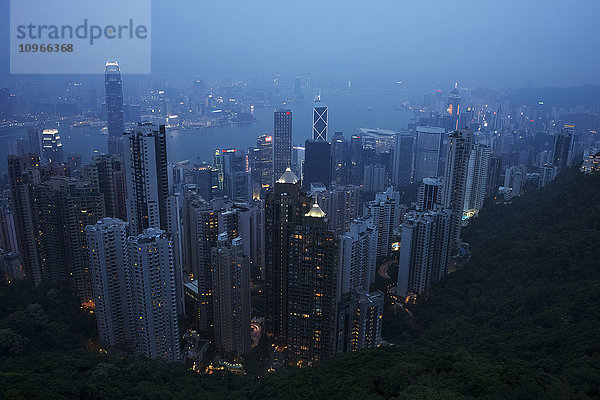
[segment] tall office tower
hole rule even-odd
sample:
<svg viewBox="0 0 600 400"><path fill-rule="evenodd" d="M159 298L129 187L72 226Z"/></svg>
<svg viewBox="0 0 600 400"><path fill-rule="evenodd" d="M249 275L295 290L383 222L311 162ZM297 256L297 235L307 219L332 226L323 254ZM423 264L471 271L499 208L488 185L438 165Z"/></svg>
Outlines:
<svg viewBox="0 0 600 400"><path fill-rule="evenodd" d="M477 214L483 206L486 192L490 157L491 152L489 147L480 143L478 143L473 146L469 160L467 178L465 199L463 211L469 214Z"/></svg>
<svg viewBox="0 0 600 400"><path fill-rule="evenodd" d="M363 189L367 192L375 192L383 190L385 185L385 166L380 164L374 165L365 165L364 170Z"/></svg>
<svg viewBox="0 0 600 400"><path fill-rule="evenodd" d="M30 127L28 130L28 137L30 153L42 157L41 142L41 133L39 127Z"/></svg>
<svg viewBox="0 0 600 400"><path fill-rule="evenodd" d="M238 356L249 352L251 339L250 334L251 313L250 294L250 270L249 259L243 252L242 238L228 239L227 233L221 233L218 239L217 246L212 248L212 285L214 289L213 298L215 341L216 347L228 353L232 353Z"/></svg>
<svg viewBox="0 0 600 400"><path fill-rule="evenodd" d="M163 230L148 228L138 235L129 237L127 241L129 267L130 273L133 313L133 319L135 323L135 346L137 352L149 358L161 358L167 361L180 361L181 355L178 319L172 244Z"/></svg>
<svg viewBox="0 0 600 400"><path fill-rule="evenodd" d="M93 297L99 338L100 347L134 348L135 326L133 308L130 309L130 303L134 294L132 290L129 269L127 246L127 223L119 219L111 218L104 218L95 224L87 226L85 230L88 248Z"/></svg>
<svg viewBox="0 0 600 400"><path fill-rule="evenodd" d="M289 168L275 183L274 190L268 194L265 206L265 230L266 268L267 318L267 330L273 334L276 341L285 342L288 336L288 318L290 314L288 306L289 250L290 237L297 225L301 223L302 218L308 207L308 199L301 189L300 181Z"/></svg>
<svg viewBox="0 0 600 400"><path fill-rule="evenodd" d="M375 200L365 204L373 220L373 224L378 234L377 247L377 257L387 257L391 252L391 247L392 239L399 226L404 210L399 203L399 193L394 191L390 186L385 192L377 193Z"/></svg>
<svg viewBox="0 0 600 400"><path fill-rule="evenodd" d="M486 186L486 197L491 197L497 195L500 184L500 178L502 171L502 159L497 156L491 156L489 162L487 183Z"/></svg>
<svg viewBox="0 0 600 400"><path fill-rule="evenodd" d="M192 177L192 181L196 188L199 194L205 201L209 201L220 195L218 184L218 170L212 166L204 162L199 165L194 165L193 169L191 173Z"/></svg>
<svg viewBox="0 0 600 400"><path fill-rule="evenodd" d="M335 132L332 139L332 163L333 161L332 179L339 184L346 184L351 183L350 178L350 171L349 167L350 163L350 144L344 137L342 132Z"/></svg>
<svg viewBox="0 0 600 400"><path fill-rule="evenodd" d="M564 171L568 167L569 155L572 148L573 134L572 130L568 128L564 128L560 133L556 134L554 138L553 157L553 161L552 166L558 167L559 171Z"/></svg>
<svg viewBox="0 0 600 400"><path fill-rule="evenodd" d="M304 99L304 95L302 92L302 79L299 75L294 78L294 98L296 101L300 101Z"/></svg>
<svg viewBox="0 0 600 400"><path fill-rule="evenodd" d="M240 202L246 202L252 200L252 190L251 177L249 172L234 172L227 175L227 183L228 191L227 191L229 199Z"/></svg>
<svg viewBox="0 0 600 400"><path fill-rule="evenodd" d="M418 189L416 210L428 212L433 210L435 206L442 203L443 182L441 178L436 178L432 177L430 178L425 178Z"/></svg>
<svg viewBox="0 0 600 400"><path fill-rule="evenodd" d="M8 154L20 156L29 154L30 152L29 147L30 149L29 142L22 138L17 138L19 139L11 140L8 143Z"/></svg>
<svg viewBox="0 0 600 400"><path fill-rule="evenodd" d="M450 115L452 119L452 129L456 130L464 128L458 126L459 117L460 113L460 96L457 85L456 83L455 86L448 98L448 106L447 111Z"/></svg>
<svg viewBox="0 0 600 400"><path fill-rule="evenodd" d="M285 298L287 302L287 347L297 358L314 362L334 356L336 350L337 306L340 296L338 284L339 276L338 254L339 250L339 242L335 234L327 228L326 215L315 202L309 212L304 216L301 225L297 225L289 239L287 281L287 292Z"/></svg>
<svg viewBox="0 0 600 400"><path fill-rule="evenodd" d="M60 135L57 129L44 129L42 132L42 155L44 159L51 163L59 164L63 162L63 150Z"/></svg>
<svg viewBox="0 0 600 400"><path fill-rule="evenodd" d="M168 195L167 153L166 148L166 134L164 125L157 126L150 123L139 123L138 126L124 135L128 146L126 161L127 187L127 220L132 234L138 234L148 228L157 228L166 229L166 199Z"/></svg>
<svg viewBox="0 0 600 400"><path fill-rule="evenodd" d="M313 129L312 140L319 141L327 141L328 115L328 108L325 104L321 103L320 97L319 95L315 101L313 109Z"/></svg>
<svg viewBox="0 0 600 400"><path fill-rule="evenodd" d="M14 215L19 253L23 266L25 277L36 285L40 284L42 280L40 261L38 254L36 239L36 231L33 219L32 198L32 193L33 185L40 182L41 178L38 168L39 166L39 156L30 154L26 156L16 156L10 155L7 157L8 165L8 174L9 186L11 194L11 200L14 211Z"/></svg>
<svg viewBox="0 0 600 400"><path fill-rule="evenodd" d="M191 100L191 109L194 114L198 115L202 115L203 107L205 96L205 89L204 80L196 79L193 84Z"/></svg>
<svg viewBox="0 0 600 400"><path fill-rule="evenodd" d="M446 157L443 154L443 144L445 133L444 128L421 126L416 127L417 134L415 160L415 165L414 180L418 182L423 180L424 178L440 176L443 172L441 169L441 160Z"/></svg>
<svg viewBox="0 0 600 400"><path fill-rule="evenodd" d="M450 251L453 255L459 248L461 243L460 233L462 220L462 214L466 192L467 180L469 161L473 145L472 133L467 129L454 132L448 137L450 138L442 198L443 205L452 211L450 237L451 243Z"/></svg>
<svg viewBox="0 0 600 400"><path fill-rule="evenodd" d="M104 197L105 211L105 216L126 220L127 216L126 209L126 189L125 166L120 156L116 155L102 155L93 155L90 165L85 166L83 175L92 182L97 184L101 193Z"/></svg>
<svg viewBox="0 0 600 400"><path fill-rule="evenodd" d="M400 132L396 134L396 140L394 152L393 167L392 179L394 184L400 187L406 186L410 184L412 180L413 172L414 150L415 138L412 132Z"/></svg>
<svg viewBox="0 0 600 400"><path fill-rule="evenodd" d="M355 289L361 289L368 292L371 284L375 281L378 236L372 224L371 218L361 218L353 221L350 225L349 231L340 236L340 270L341 292L345 293Z"/></svg>
<svg viewBox="0 0 600 400"><path fill-rule="evenodd" d="M412 293L419 294L428 291L432 284L438 281L446 274L449 254L452 243L449 239L452 219L451 210L438 207L433 211L425 213L416 211L408 213L402 226L402 240L400 248L398 280L397 295L404 296Z"/></svg>
<svg viewBox="0 0 600 400"><path fill-rule="evenodd" d="M305 157L305 147L301 146L293 146L292 151L292 164L291 169L295 175L302 179Z"/></svg>
<svg viewBox="0 0 600 400"><path fill-rule="evenodd" d="M319 140L307 140L305 144L305 158L303 172L303 179L302 184L306 191L310 188L310 184L318 182L322 183L327 186L331 183L332 177L331 144L325 141Z"/></svg>
<svg viewBox="0 0 600 400"><path fill-rule="evenodd" d="M243 238L243 253L249 257L251 278L254 280L265 280L265 266L264 203L263 201L252 201L252 202L241 204L236 204L237 210L239 235Z"/></svg>
<svg viewBox="0 0 600 400"><path fill-rule="evenodd" d="M341 353L360 350L366 348L372 348L379 347L382 343L381 335L384 304L384 294L380 291L369 293L363 290L354 290L343 295L338 308L338 330L337 353Z"/></svg>
<svg viewBox="0 0 600 400"><path fill-rule="evenodd" d="M329 190L325 190L317 194L318 201L322 208L329 217L329 228L337 234L342 234L349 230L350 224L354 219L359 217L361 213L360 204L360 187L355 185L339 186L335 185Z"/></svg>
<svg viewBox="0 0 600 400"><path fill-rule="evenodd" d="M350 143L350 175L351 183L358 185L363 184L364 172L364 157L363 140L361 135L352 135Z"/></svg>
<svg viewBox="0 0 600 400"><path fill-rule="evenodd" d="M119 66L116 61L107 61L105 68L105 89L107 116L108 140L108 150L109 154L124 154L123 135L125 131L124 125L123 108L123 97L122 84Z"/></svg>
<svg viewBox="0 0 600 400"><path fill-rule="evenodd" d="M268 190L272 187L273 181L273 136L265 134L257 137L257 146L258 150L255 164L256 178L263 190Z"/></svg>
<svg viewBox="0 0 600 400"><path fill-rule="evenodd" d="M15 224L15 217L13 212L6 203L0 206L0 248L8 252L18 254L17 230Z"/></svg>
<svg viewBox="0 0 600 400"><path fill-rule="evenodd" d="M273 167L274 179L278 179L286 170L286 168L291 167L292 141L292 114L291 110L275 110L274 115L273 151Z"/></svg>

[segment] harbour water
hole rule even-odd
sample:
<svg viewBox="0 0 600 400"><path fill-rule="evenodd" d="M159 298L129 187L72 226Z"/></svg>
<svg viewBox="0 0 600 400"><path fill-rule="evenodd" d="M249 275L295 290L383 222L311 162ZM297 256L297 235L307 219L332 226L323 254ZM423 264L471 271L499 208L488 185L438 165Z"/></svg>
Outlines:
<svg viewBox="0 0 600 400"><path fill-rule="evenodd" d="M340 130L348 139L359 128L378 128L394 130L406 129L414 114L402 108L402 93L398 90L355 90L351 91L338 91L322 94L323 103L329 107L329 137ZM225 126L203 129L167 129L168 137L168 161L176 162L184 160L197 161L211 161L214 148L243 148L256 145L256 138L262 134L273 132L273 112L276 107L265 107L254 109L255 122L250 124ZM107 152L107 136L102 134L102 128L90 126L74 128L58 125L65 155L70 152L81 152L84 162L88 161L95 152ZM301 144L312 135L312 108L313 104L312 99L299 103L284 104L276 108L290 108L293 113L293 144ZM0 171L6 171L6 157L9 152L9 142L20 137L27 139L27 128L11 128L0 130ZM58 126L42 126L42 128L53 128Z"/></svg>

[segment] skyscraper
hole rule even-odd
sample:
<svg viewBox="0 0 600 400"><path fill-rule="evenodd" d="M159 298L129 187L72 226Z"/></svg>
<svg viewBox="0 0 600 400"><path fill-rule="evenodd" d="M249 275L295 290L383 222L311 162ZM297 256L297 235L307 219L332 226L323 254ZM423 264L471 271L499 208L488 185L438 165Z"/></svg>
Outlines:
<svg viewBox="0 0 600 400"><path fill-rule="evenodd" d="M267 190L272 187L273 181L273 136L265 134L257 137L257 146L258 150L255 164L256 174L255 174L260 185L263 190Z"/></svg>
<svg viewBox="0 0 600 400"><path fill-rule="evenodd" d="M313 109L313 130L312 139L316 141L327 141L328 115L328 108L325 104L321 103L320 97L319 95L315 101Z"/></svg>
<svg viewBox="0 0 600 400"><path fill-rule="evenodd" d="M369 293L363 290L355 290L343 294L338 309L337 353L355 351L366 348L372 348L380 346L382 343L381 335L384 304L384 294L380 291Z"/></svg>
<svg viewBox="0 0 600 400"><path fill-rule="evenodd" d="M291 110L275 110L274 115L273 151L273 167L274 179L278 179L286 170L286 168L291 167L292 143L292 114Z"/></svg>
<svg viewBox="0 0 600 400"><path fill-rule="evenodd" d="M62 144L60 135L58 129L44 129L42 132L42 155L44 159L51 163L62 163L64 159Z"/></svg>
<svg viewBox="0 0 600 400"><path fill-rule="evenodd" d="M567 168L569 159L569 155L571 151L573 138L573 131L569 128L564 128L561 132L556 134L554 138L553 162L553 166L558 167L559 171L562 171Z"/></svg>
<svg viewBox="0 0 600 400"><path fill-rule="evenodd" d="M148 228L155 228L166 229L167 218L166 211L166 199L169 193L167 167L166 134L164 125L159 126L149 123L139 123L136 128L126 133L125 137L128 147L126 162L127 178L127 217L132 234L137 234Z"/></svg>
<svg viewBox="0 0 600 400"><path fill-rule="evenodd" d="M123 220L127 220L126 205L126 189L125 166L120 156L116 155L108 155L102 154L93 156L90 165L84 166L84 176L91 181L97 184L104 198L105 210L105 215L109 217L118 218Z"/></svg>
<svg viewBox="0 0 600 400"><path fill-rule="evenodd" d="M355 185L349 185L343 186L334 185L328 190L323 191L317 194L318 201L321 207L328 216L329 228L338 234L342 234L349 230L350 224L354 219L359 217L361 213L360 204L360 187Z"/></svg>
<svg viewBox="0 0 600 400"><path fill-rule="evenodd" d="M425 178L422 183L419 187L417 197L417 201L416 210L421 211L428 212L433 210L435 206L441 204L442 200L443 182L441 178L435 178Z"/></svg>
<svg viewBox="0 0 600 400"><path fill-rule="evenodd" d="M375 192L383 190L385 185L385 166L380 164L374 164L376 165L368 164L370 165L365 165L364 170L363 189L367 192Z"/></svg>
<svg viewBox="0 0 600 400"><path fill-rule="evenodd" d="M421 126L416 127L417 131L414 180L418 182L423 180L424 178L440 176L441 170L440 160L444 157L443 153L443 141L445 133L444 128Z"/></svg>
<svg viewBox="0 0 600 400"><path fill-rule="evenodd" d="M496 196L498 193L500 179L502 166L502 159L497 156L490 156L488 171L488 176L486 184L486 197Z"/></svg>
<svg viewBox="0 0 600 400"><path fill-rule="evenodd" d="M425 213L416 211L408 213L402 226L402 240L400 250L397 295L402 296L413 293L420 294L428 291L432 284L438 281L446 274L450 247L451 212L450 210L439 207L433 211Z"/></svg>
<svg viewBox="0 0 600 400"><path fill-rule="evenodd" d="M302 191L300 181L289 168L275 183L274 190L268 194L265 206L265 215L266 281L267 303L267 330L273 334L276 341L285 342L288 336L288 321L289 313L288 308L289 250L290 238L297 225L301 223L302 218L308 207L308 199Z"/></svg>
<svg viewBox="0 0 600 400"><path fill-rule="evenodd" d="M415 137L411 132L400 132L396 134L396 141L394 153L393 168L392 178L394 184L400 187L410 185L413 174L414 149Z"/></svg>
<svg viewBox="0 0 600 400"><path fill-rule="evenodd" d="M310 184L318 182L322 183L327 186L331 183L332 177L331 143L321 140L307 140L305 144L305 158L303 170L303 177L302 184L306 191L310 188Z"/></svg>
<svg viewBox="0 0 600 400"><path fill-rule="evenodd" d="M127 223L121 220L112 218L105 218L94 224L86 227L86 233L90 266L92 288L100 347L134 348L135 328L133 310L130 306L130 299L133 294L130 286L129 265L127 258Z"/></svg>
<svg viewBox="0 0 600 400"><path fill-rule="evenodd" d="M490 147L477 142L473 147L469 161L466 186L465 201L463 211L468 214L477 214L483 206L486 192L490 157Z"/></svg>
<svg viewBox="0 0 600 400"><path fill-rule="evenodd" d="M452 213L451 218L450 236L451 244L450 250L453 255L458 249L461 242L460 234L467 183L469 161L472 149L472 133L466 129L454 132L449 136L450 138L444 183L442 201L445 208L450 209Z"/></svg>
<svg viewBox="0 0 600 400"><path fill-rule="evenodd" d="M124 126L123 107L123 99L122 84L119 66L116 61L107 61L105 68L105 89L107 116L108 138L108 150L109 154L124 154L122 136L125 130Z"/></svg>
<svg viewBox="0 0 600 400"><path fill-rule="evenodd" d="M249 259L243 252L242 238L229 239L227 233L221 233L218 238L217 246L212 248L212 285L214 289L213 300L215 340L216 347L228 353L239 355L244 354L250 350L250 324L251 320L250 291L250 270Z"/></svg>
<svg viewBox="0 0 600 400"><path fill-rule="evenodd" d="M127 245L131 284L132 303L135 326L135 347L137 352L151 358L161 358L167 361L177 361L181 359L176 291L172 244L163 231L155 228L148 228L138 235L129 237Z"/></svg>
<svg viewBox="0 0 600 400"><path fill-rule="evenodd" d="M338 283L339 275L338 255L339 249L339 242L335 234L327 228L326 215L315 202L309 212L304 215L301 225L297 225L289 239L287 275L287 292L285 297L287 305L287 347L296 358L311 361L318 361L334 356L336 351L337 306L340 296Z"/></svg>
<svg viewBox="0 0 600 400"><path fill-rule="evenodd" d="M447 111L450 115L452 119L452 129L457 130L465 127L459 127L458 124L460 113L460 96L457 84L455 86L451 92L448 98L448 106Z"/></svg>
<svg viewBox="0 0 600 400"><path fill-rule="evenodd" d="M340 270L341 292L344 293L356 289L364 290L368 292L371 284L375 280L377 252L377 233L372 224L371 218L361 218L353 221L350 225L349 231L340 236Z"/></svg>
<svg viewBox="0 0 600 400"><path fill-rule="evenodd" d="M373 224L377 231L378 236L377 245L377 257L387 257L391 252L391 241L395 233L396 233L404 211L400 206L399 201L399 193L395 191L390 187L384 192L377 193L375 200L368 202L366 206L373 220Z"/></svg>

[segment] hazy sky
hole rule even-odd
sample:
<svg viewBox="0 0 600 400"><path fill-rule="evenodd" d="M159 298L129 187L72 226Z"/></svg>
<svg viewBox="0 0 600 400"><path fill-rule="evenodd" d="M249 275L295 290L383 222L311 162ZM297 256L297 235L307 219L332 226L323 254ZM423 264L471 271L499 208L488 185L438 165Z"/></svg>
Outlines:
<svg viewBox="0 0 600 400"><path fill-rule="evenodd" d="M534 86L600 84L598 69L600 62L600 35L596 25L600 9L598 0L506 0L498 1L436 0L334 1L216 0L154 0L152 10L153 72L166 75L209 75L222 74L237 75L281 73L298 74L315 74L346 79L375 75L423 84L458 80L468 85L478 84L508 87L523 86L529 78ZM8 54L8 0L1 0L2 53ZM1 73L8 72L8 59L1 57Z"/></svg>

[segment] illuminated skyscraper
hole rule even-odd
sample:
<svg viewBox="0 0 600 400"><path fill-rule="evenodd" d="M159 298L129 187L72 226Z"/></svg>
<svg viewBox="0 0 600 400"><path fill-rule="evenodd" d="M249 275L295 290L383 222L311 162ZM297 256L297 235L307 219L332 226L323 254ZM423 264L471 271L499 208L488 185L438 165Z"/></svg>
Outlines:
<svg viewBox="0 0 600 400"><path fill-rule="evenodd" d="M283 343L287 340L288 332L288 294L289 244L292 233L298 224L300 224L308 206L308 199L301 189L300 181L289 168L275 183L274 190L268 193L265 208L265 219L266 277L267 307L267 330L273 334L276 341Z"/></svg>
<svg viewBox="0 0 600 400"><path fill-rule="evenodd" d="M336 351L337 309L340 297L339 284L339 241L334 232L328 229L326 215L315 202L310 211L303 216L301 225L297 225L289 238L287 277L287 292L285 297L287 305L287 347L297 358L312 361L318 361L334 356Z"/></svg>
<svg viewBox="0 0 600 400"><path fill-rule="evenodd" d="M292 114L291 110L275 110L274 115L273 153L273 159L274 179L278 179L292 164L291 160L292 152Z"/></svg>
<svg viewBox="0 0 600 400"><path fill-rule="evenodd" d="M320 95L315 101L313 109L313 130L312 139L316 141L327 141L328 115L328 108L325 104L321 104Z"/></svg>
<svg viewBox="0 0 600 400"><path fill-rule="evenodd" d="M264 134L257 138L257 146L258 150L255 165L257 179L262 189L267 190L272 187L273 181L273 136Z"/></svg>
<svg viewBox="0 0 600 400"><path fill-rule="evenodd" d="M458 130L459 128L458 124L459 120L460 112L460 96L457 84L455 86L448 98L448 105L447 112L451 115L452 119L452 125L454 130Z"/></svg>
<svg viewBox="0 0 600 400"><path fill-rule="evenodd" d="M63 150L60 135L58 129L44 129L42 133L42 154L44 159L51 163L63 163Z"/></svg>
<svg viewBox="0 0 600 400"><path fill-rule="evenodd" d="M116 61L107 61L105 68L105 89L107 116L108 138L108 150L109 154L124 154L122 136L124 132L123 101L122 83L119 66Z"/></svg>

